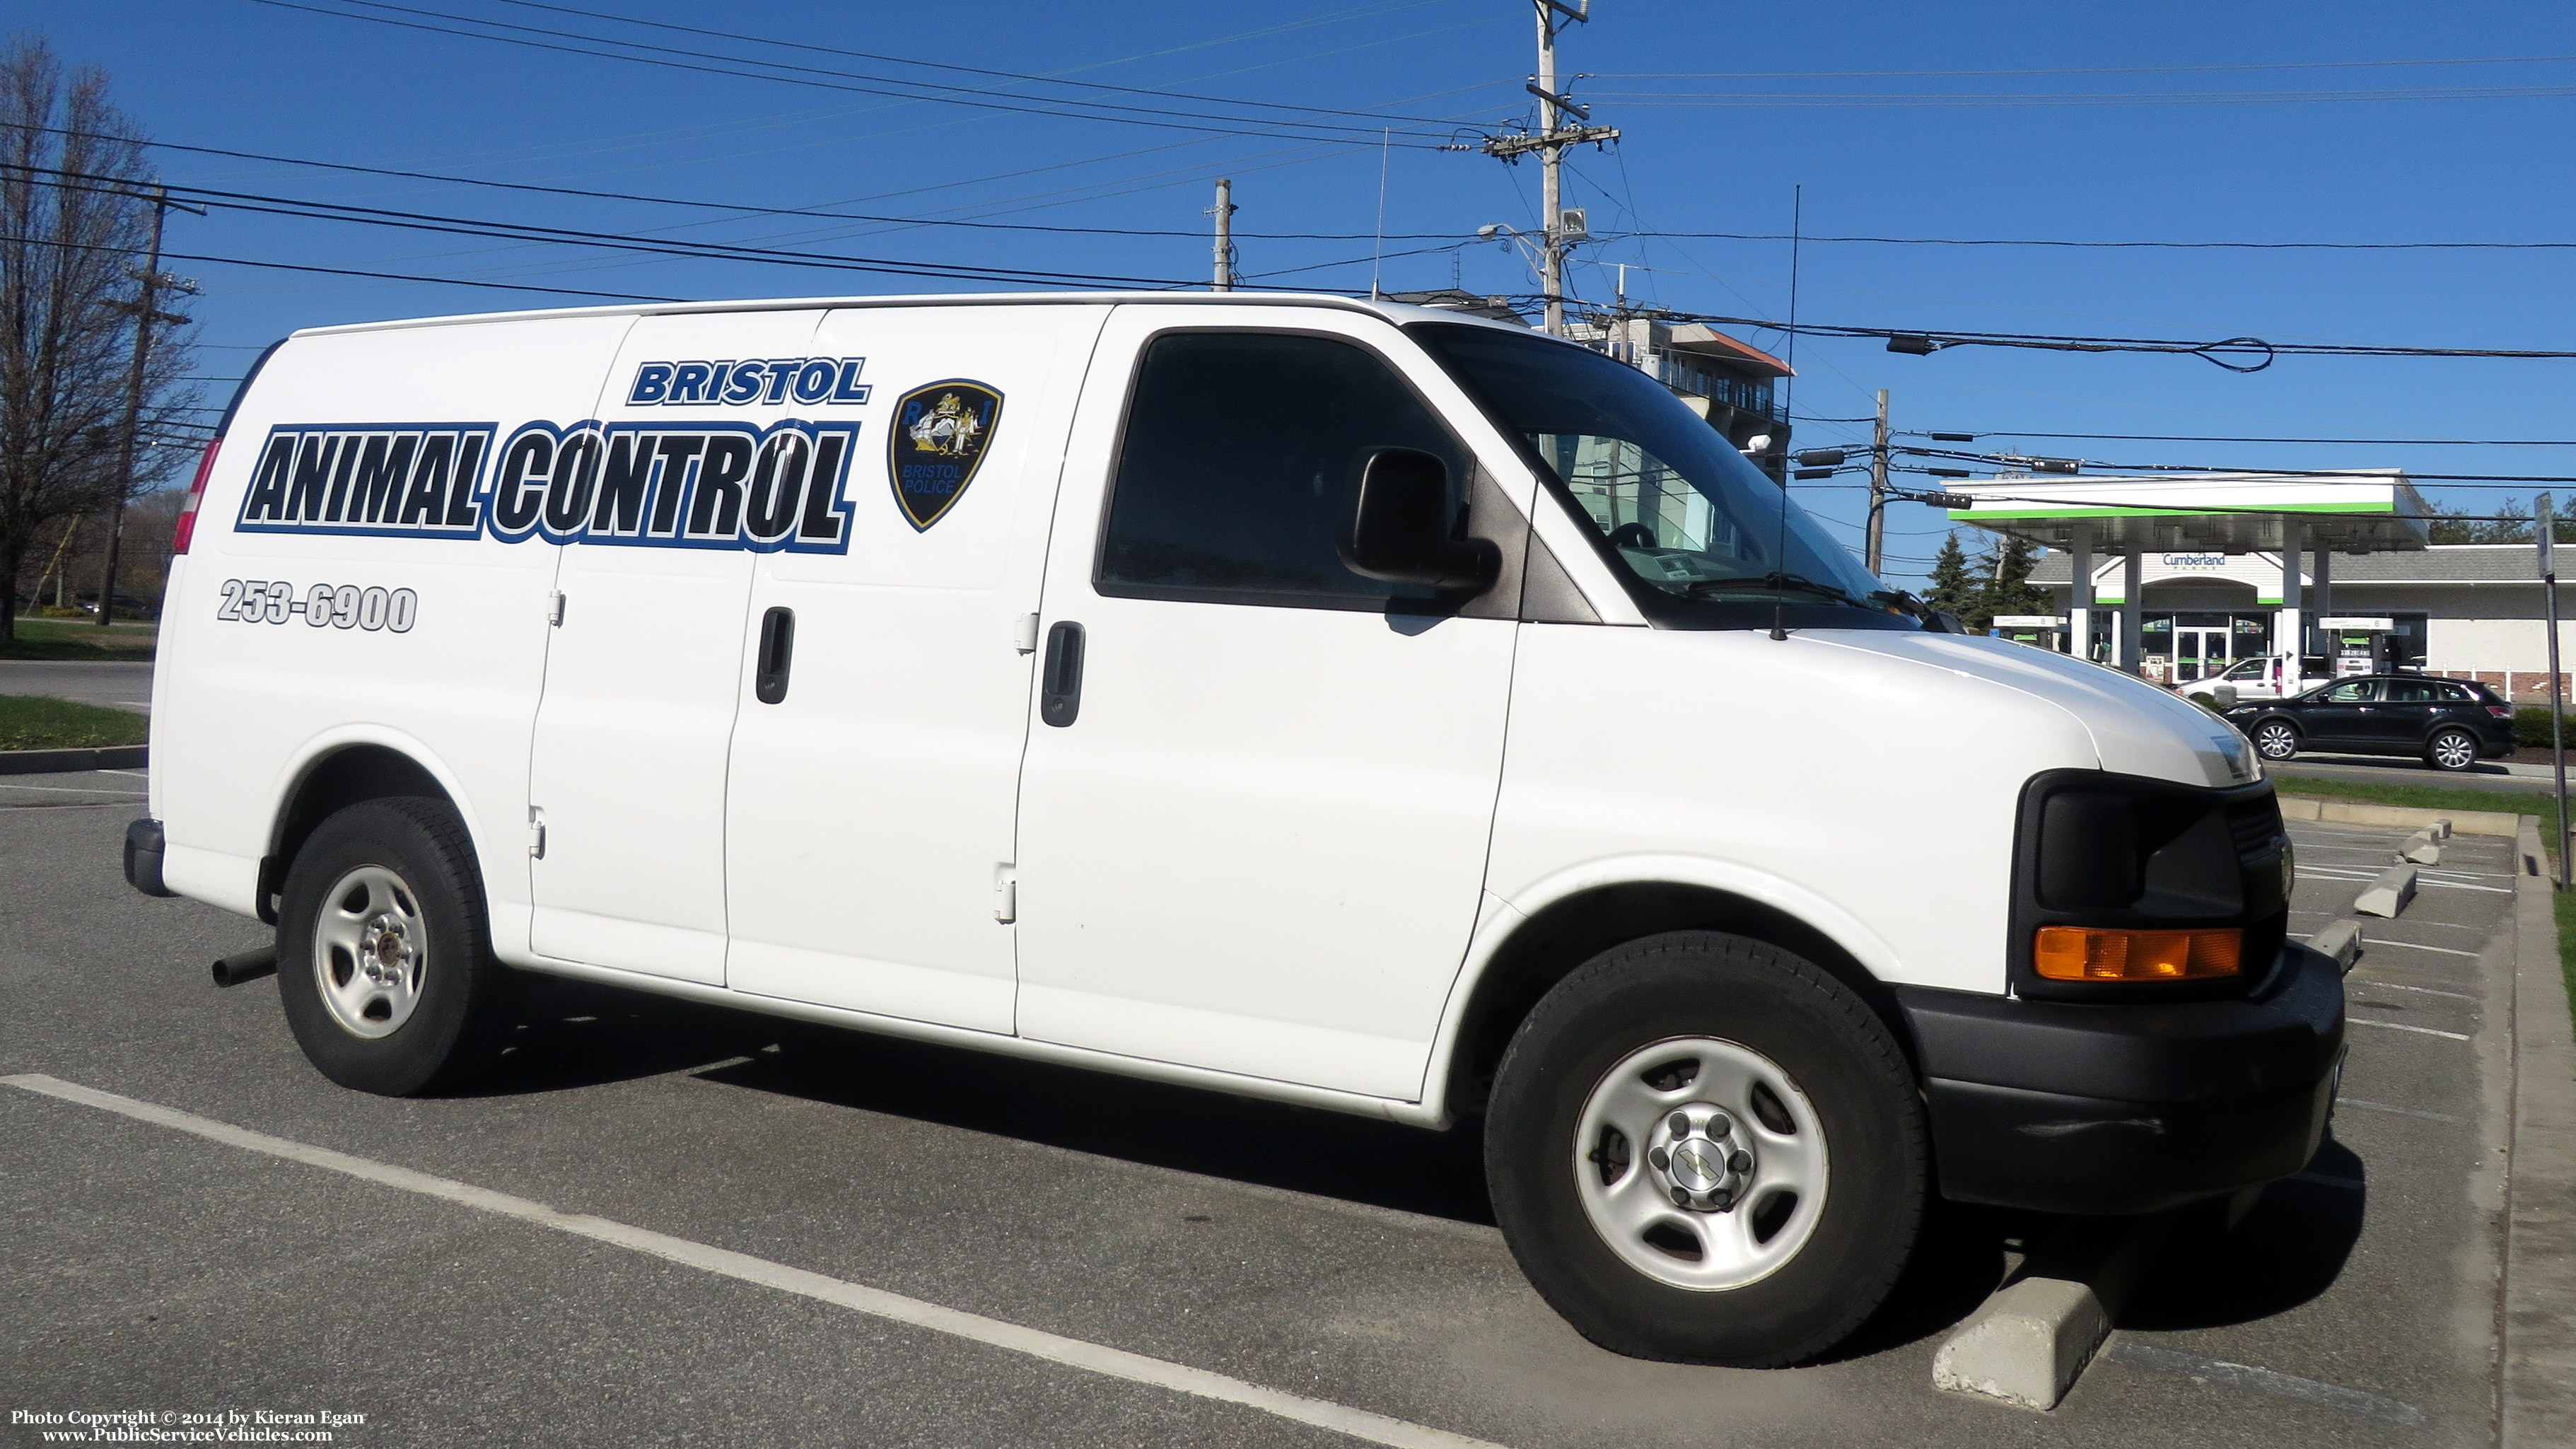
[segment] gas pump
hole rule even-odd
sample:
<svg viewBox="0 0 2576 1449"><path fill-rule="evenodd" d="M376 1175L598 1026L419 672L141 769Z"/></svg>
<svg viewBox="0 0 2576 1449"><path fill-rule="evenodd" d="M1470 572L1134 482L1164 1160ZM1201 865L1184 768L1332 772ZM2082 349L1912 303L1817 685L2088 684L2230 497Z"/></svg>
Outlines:
<svg viewBox="0 0 2576 1449"><path fill-rule="evenodd" d="M2336 678L2392 672L2402 663L2403 654L2393 620L2386 618L2327 618L2312 632L2309 654L2326 658L2328 674Z"/></svg>
<svg viewBox="0 0 2576 1449"><path fill-rule="evenodd" d="M1998 615L1991 620L1990 635L2054 652L2064 652L2068 621L2061 616L2019 615Z"/></svg>

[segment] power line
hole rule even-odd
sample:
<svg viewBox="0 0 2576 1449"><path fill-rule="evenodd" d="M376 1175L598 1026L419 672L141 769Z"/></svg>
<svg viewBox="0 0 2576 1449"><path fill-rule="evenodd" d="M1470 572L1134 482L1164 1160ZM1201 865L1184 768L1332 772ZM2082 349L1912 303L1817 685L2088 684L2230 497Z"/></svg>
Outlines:
<svg viewBox="0 0 2576 1449"><path fill-rule="evenodd" d="M825 54L992 77L1013 82L1063 86L1222 105L1251 106L1316 114L1445 125L1449 122L1436 118L1339 108L1319 107L1216 96L1157 88L1142 88L991 69L800 42L679 24L528 0L499 0L519 7L668 31ZM342 0L346 3L373 4L373 0ZM630 44L600 36L606 44ZM500 23L476 20L472 23L495 25Z"/></svg>
<svg viewBox="0 0 2576 1449"><path fill-rule="evenodd" d="M2085 467L2128 472L2149 472L2195 474L2235 474L2274 478L2346 478L2354 475L2351 469L2296 469L2190 464L2128 463L2086 459L2080 460ZM2519 485L2535 483L2576 484L2576 475L2433 473L2406 471L2401 475L2407 480L2485 486ZM2017 468L2035 460L2007 455L1906 446L1893 450L1914 457L1949 460L2002 468Z"/></svg>
<svg viewBox="0 0 2576 1449"><path fill-rule="evenodd" d="M165 259L373 279L474 287L618 301L675 303L690 300L676 297L563 288L279 262L199 254L163 252ZM130 248L68 242L50 238L0 236L0 244L40 245L68 249L130 253Z"/></svg>
<svg viewBox="0 0 2576 1449"><path fill-rule="evenodd" d="M2055 351L2153 353L2197 356L2232 371L2253 372L2269 367L2278 355L2317 356L2557 360L2576 359L2576 351L2545 349L2454 348L2375 344L2271 342L2251 336L2210 341L2028 333L1983 332L1816 323L1787 323L1766 319L1668 311L1657 314L1661 320L1698 322L1849 339L1885 339L1893 351L1922 354L1957 346L1984 346Z"/></svg>
<svg viewBox="0 0 2576 1449"><path fill-rule="evenodd" d="M2209 64L2158 66L1945 70L1808 71L1710 73L1600 73L1592 78L1610 80L1898 78L2031 76L2356 69L2576 62L2576 55L2540 55L2415 59Z"/></svg>
<svg viewBox="0 0 2576 1449"><path fill-rule="evenodd" d="M1198 231L1091 227L896 216L803 208L786 208L494 180L396 168L378 167L172 142L146 141L141 144L154 149L410 180L419 180L590 200L607 200L726 212L746 217L793 217L906 226L926 226L1124 237L1204 239ZM1261 233L1237 231L1238 239L1355 241L1373 239L1374 233ZM1463 233L1389 234L1388 240L1474 240ZM91 137L98 134L51 127L25 127L58 135Z"/></svg>
<svg viewBox="0 0 2576 1449"><path fill-rule="evenodd" d="M2069 93L2006 92L1996 93L1775 93L1722 96L1697 93L1670 93L1687 99L1640 99L1636 93L1603 93L1628 105L1655 108L2025 108L2053 107L2222 105L2526 99L2553 99L2576 95L2576 87L2561 85L2430 87L2370 90L2165 91L2112 93L2077 92Z"/></svg>
<svg viewBox="0 0 2576 1449"><path fill-rule="evenodd" d="M2204 435L2153 435L1989 430L1970 432L1971 437L1999 437L2125 441L2154 441L2277 444L2339 444L2385 446L2576 446L2576 439L2464 439L2242 436ZM1903 436L1927 437L1936 435L1926 431L1905 430Z"/></svg>
<svg viewBox="0 0 2576 1449"><path fill-rule="evenodd" d="M678 60L526 38L532 35L548 35L676 56L699 53L630 41L478 19L373 0L344 0L340 3L528 33L524 35L502 35L283 0L251 0L271 7L425 32L677 70L1009 112L1224 134L1305 139L1357 146L1379 127L1360 127L1321 121L1273 120L1094 102L1029 98L1037 104L1015 105L964 89L724 55ZM1406 144L1413 149L1436 149L1450 139L1446 133L1416 131ZM958 92L940 95L886 87L906 85ZM705 60L763 67L760 71L728 69Z"/></svg>
<svg viewBox="0 0 2576 1449"><path fill-rule="evenodd" d="M2491 242L2487 241L2414 241L2408 242L2095 240L2016 238L1905 237L1876 235L1827 235L1798 238L1803 243L1828 243L1981 248L2010 247L2121 250L2384 251L2451 251L2576 250L2576 241ZM1667 239L1784 242L1792 239L1784 233L1700 232L1642 232L1605 235L1604 241L1648 237Z"/></svg>
<svg viewBox="0 0 2576 1449"><path fill-rule="evenodd" d="M1168 279L1061 273L1028 269L800 252L710 242L650 241L609 233L440 215L173 185L169 189L237 210L523 242L541 242L665 256L1004 283L1177 290L1195 284ZM104 179L85 174L0 161L0 170L74 177L73 181L35 181L38 185L126 194L112 186L80 186L78 181Z"/></svg>

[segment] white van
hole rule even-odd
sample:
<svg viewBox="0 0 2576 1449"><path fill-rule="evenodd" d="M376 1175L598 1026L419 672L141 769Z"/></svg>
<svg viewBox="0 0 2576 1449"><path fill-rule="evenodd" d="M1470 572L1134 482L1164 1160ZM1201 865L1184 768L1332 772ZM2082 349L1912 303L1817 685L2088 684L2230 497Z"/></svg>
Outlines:
<svg viewBox="0 0 2576 1449"><path fill-rule="evenodd" d="M2291 857L2272 792L2240 736L2184 701L2077 660L1927 628L1649 375L1569 343L1448 313L1317 296L1159 294L830 300L599 309L315 329L281 342L244 385L198 478L170 579L153 713L151 815L128 834L128 879L276 923L281 1000L299 1042L332 1081L380 1094L433 1091L485 1061L523 970L1444 1128L1481 1121L1496 1219L1538 1290L1595 1342L1647 1358L1762 1366L1822 1353L1874 1311L1909 1255L1927 1195L2069 1213L2147 1212L2296 1173L2321 1140L2343 1042L2336 969L2284 935Z"/></svg>

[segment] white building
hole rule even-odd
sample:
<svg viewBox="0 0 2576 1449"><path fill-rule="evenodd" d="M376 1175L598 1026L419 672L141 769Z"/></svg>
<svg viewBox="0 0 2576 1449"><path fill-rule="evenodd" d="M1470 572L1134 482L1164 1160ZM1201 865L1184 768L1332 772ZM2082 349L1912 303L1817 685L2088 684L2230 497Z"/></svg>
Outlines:
<svg viewBox="0 0 2576 1449"><path fill-rule="evenodd" d="M2424 524L2431 511L2400 472L2330 475L2193 474L2153 478L2002 478L1950 485L1977 504L1950 512L1953 520L2029 539L2051 548L2031 577L2057 601L2054 628L2028 620L1996 631L2063 650L2085 636L2088 655L2167 683L2189 683L2242 660L2300 648L2309 675L2356 667L2408 667L2485 682L2517 700L2546 700L2549 690L2544 601L2534 545L2429 545ZM2576 629L2562 624L2562 662L2576 662ZM2079 568L2091 579L2090 591L2075 588Z"/></svg>

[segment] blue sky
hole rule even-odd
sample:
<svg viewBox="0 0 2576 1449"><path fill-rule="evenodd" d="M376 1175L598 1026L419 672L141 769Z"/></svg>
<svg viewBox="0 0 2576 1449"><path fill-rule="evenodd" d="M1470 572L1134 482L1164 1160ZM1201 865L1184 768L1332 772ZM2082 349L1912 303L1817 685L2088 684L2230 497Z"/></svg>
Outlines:
<svg viewBox="0 0 2576 1449"><path fill-rule="evenodd" d="M1533 27L1525 0L982 6L568 0L579 8L935 63L1301 106L1332 135L1218 134L900 100L847 90L850 72L993 86L990 78L652 30L496 0L418 0L409 11L331 0L89 0L0 6L6 24L112 73L119 100L155 140L532 184L907 218L1180 233L1144 237L758 216L544 196L164 151L166 180L233 191L588 230L1093 275L1200 279L1212 179L1236 179L1242 269L1266 285L1368 286L1381 202L1390 238L1464 236L1485 222L1535 223L1537 168L1369 136L1382 123L1426 141L1444 121L1487 127L1527 115ZM2149 7L1605 0L1564 38L1561 64L1622 142L1575 158L1571 194L1600 231L1781 233L1801 186L1808 234L1909 237L2371 242L2576 240L2567 164L2576 96L2576 9L2543 4L2181 3ZM2575 251L2070 251L1813 243L1801 249L1802 319L1907 328L2534 348L2576 345ZM1800 340L1799 414L1854 418L1887 386L1899 429L2365 437L2576 438L2567 398L2576 362L2291 358L2246 377L2185 357L1959 350L1908 358L1867 340ZM675 297L980 290L970 283L530 245L222 210L172 218L172 251ZM548 304L542 295L177 262L203 283L203 375L227 377L284 331L332 322ZM1624 261L1632 294L1687 310L1779 318L1790 304L1785 242L1637 237L1587 248L1575 288L1606 299ZM2576 473L2576 448L2331 446L2027 440L2021 448L2100 461L2289 467L2404 466L2422 473ZM738 78L395 28L351 14L466 28L427 12L633 39L691 56L726 51L815 67L825 87ZM1528 292L1535 283L1507 249L1391 238L1384 285ZM1903 504L1891 518L1891 578L1918 578L1944 527L1932 510ZM1861 494L1846 486L1802 486L1800 498L1856 541ZM1802 422L1802 447L1860 437L1858 426ZM2431 486L2434 497L2477 509L2509 493ZM1205 110L1195 102L1095 91L1120 105Z"/></svg>

